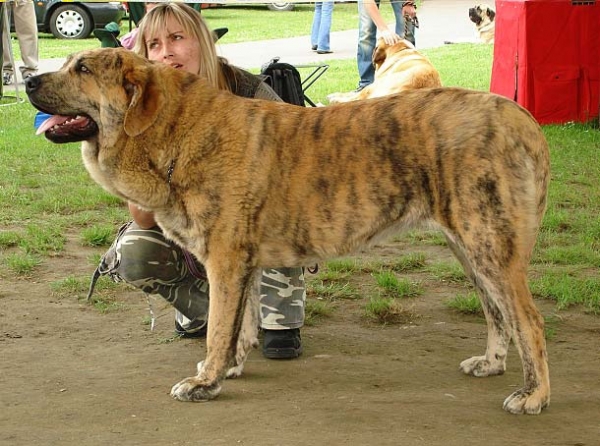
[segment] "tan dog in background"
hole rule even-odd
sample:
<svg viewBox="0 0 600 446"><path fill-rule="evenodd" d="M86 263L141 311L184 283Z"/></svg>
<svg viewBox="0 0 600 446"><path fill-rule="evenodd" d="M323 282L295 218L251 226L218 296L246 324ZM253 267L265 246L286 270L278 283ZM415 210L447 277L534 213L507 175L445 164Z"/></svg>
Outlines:
<svg viewBox="0 0 600 446"><path fill-rule="evenodd" d="M493 7L483 4L481 4L469 9L469 18L475 25L479 41L483 43L494 43L495 33L495 11Z"/></svg>
<svg viewBox="0 0 600 446"><path fill-rule="evenodd" d="M128 50L105 48L80 52L69 57L61 70L26 79L26 91L33 106L54 116L40 128L50 140L60 142L82 141L83 161L93 179L110 192L153 213L164 234L192 252L204 264L211 287L206 357L195 374L172 387L171 396L182 401L207 401L219 395L224 378L240 375L247 355L257 343L259 282L262 267L310 265L325 259L342 256L402 231L423 225L441 230L481 297L488 328L486 353L461 362L461 371L476 377L503 374L510 340L516 344L523 366L524 386L506 398L503 408L512 413L538 413L550 403L550 388L543 319L535 305L528 286L527 269L546 206L549 171L549 149L539 125L525 109L505 98L484 92L452 88L417 89L378 99L318 108L306 108L282 103L243 98L213 88L197 76L148 60Z"/></svg>
<svg viewBox="0 0 600 446"><path fill-rule="evenodd" d="M471 43L484 43L493 44L495 39L495 18L496 14L493 7L484 4L480 4L473 7L469 8L468 13L469 19L475 26L475 36L471 39L467 39L447 40L443 42L446 44Z"/></svg>
<svg viewBox="0 0 600 446"><path fill-rule="evenodd" d="M410 42L404 39L390 46L380 37L373 55L373 63L375 67L375 75L374 82L358 92L334 93L326 96L330 103L340 103L384 96L409 90L424 88L433 88L443 86L438 72L428 59L416 50Z"/></svg>

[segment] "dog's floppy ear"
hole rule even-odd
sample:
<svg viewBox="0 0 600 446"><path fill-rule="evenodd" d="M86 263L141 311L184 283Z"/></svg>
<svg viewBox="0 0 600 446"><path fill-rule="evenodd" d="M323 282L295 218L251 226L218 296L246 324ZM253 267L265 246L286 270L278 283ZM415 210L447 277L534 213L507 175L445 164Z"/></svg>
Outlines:
<svg viewBox="0 0 600 446"><path fill-rule="evenodd" d="M494 21L495 16L496 14L494 10L488 7L487 10L487 14L490 20L490 21Z"/></svg>
<svg viewBox="0 0 600 446"><path fill-rule="evenodd" d="M381 39L377 42L377 46L374 51L372 57L372 61L373 65L377 68L382 65L387 57L387 51L386 51L389 46Z"/></svg>
<svg viewBox="0 0 600 446"><path fill-rule="evenodd" d="M130 101L129 106L125 114L124 121L124 129L127 135L133 137L139 135L148 129L157 119L163 97L163 94L157 83L155 74L150 66L132 66L125 72L124 79L124 86Z"/></svg>

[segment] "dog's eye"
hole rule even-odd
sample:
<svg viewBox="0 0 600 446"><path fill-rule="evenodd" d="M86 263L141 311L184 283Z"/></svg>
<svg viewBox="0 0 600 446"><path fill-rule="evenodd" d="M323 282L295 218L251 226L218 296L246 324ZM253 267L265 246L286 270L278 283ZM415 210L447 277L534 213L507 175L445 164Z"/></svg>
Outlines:
<svg viewBox="0 0 600 446"><path fill-rule="evenodd" d="M81 73L91 73L91 71L85 66L83 62L79 61L76 66L77 71Z"/></svg>

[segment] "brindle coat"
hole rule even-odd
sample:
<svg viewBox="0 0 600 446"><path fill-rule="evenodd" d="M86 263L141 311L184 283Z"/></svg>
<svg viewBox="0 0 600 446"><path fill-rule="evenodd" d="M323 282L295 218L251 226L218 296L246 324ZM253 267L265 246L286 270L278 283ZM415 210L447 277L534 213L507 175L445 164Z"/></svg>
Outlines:
<svg viewBox="0 0 600 446"><path fill-rule="evenodd" d="M47 138L60 141L81 140L84 163L94 180L112 193L154 212L164 232L195 254L206 267L211 286L207 355L197 374L176 384L170 393L178 400L199 401L217 397L224 377L239 374L249 350L256 342L256 315L257 279L260 267L305 265L349 253L401 230L424 224L440 229L480 293L489 331L486 354L465 360L459 365L463 372L477 376L503 374L510 339L516 344L523 364L524 386L505 399L504 408L513 413L538 413L549 404L550 392L543 319L535 306L527 282L527 269L544 211L549 177L549 153L543 134L530 114L512 101L489 93L452 88L418 90L395 96L328 107L307 109L285 104L240 98L214 89L195 76L150 62L126 50L99 49L81 52L69 58L61 70L28 79L25 87L33 105L47 113L83 116L46 131Z"/></svg>

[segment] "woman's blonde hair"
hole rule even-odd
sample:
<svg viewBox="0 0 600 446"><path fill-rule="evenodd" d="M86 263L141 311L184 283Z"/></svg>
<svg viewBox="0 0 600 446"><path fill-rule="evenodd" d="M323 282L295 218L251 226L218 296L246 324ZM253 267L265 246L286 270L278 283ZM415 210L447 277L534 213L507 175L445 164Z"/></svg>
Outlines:
<svg viewBox="0 0 600 446"><path fill-rule="evenodd" d="M200 69L198 74L212 85L220 89L231 90L222 70L222 65L227 63L217 56L213 33L209 28L199 12L186 4L180 3L161 3L146 13L140 23L135 45L133 51L148 58L146 42L149 36L153 36L166 29L168 19L173 18L181 25L185 34L198 40L200 49Z"/></svg>

